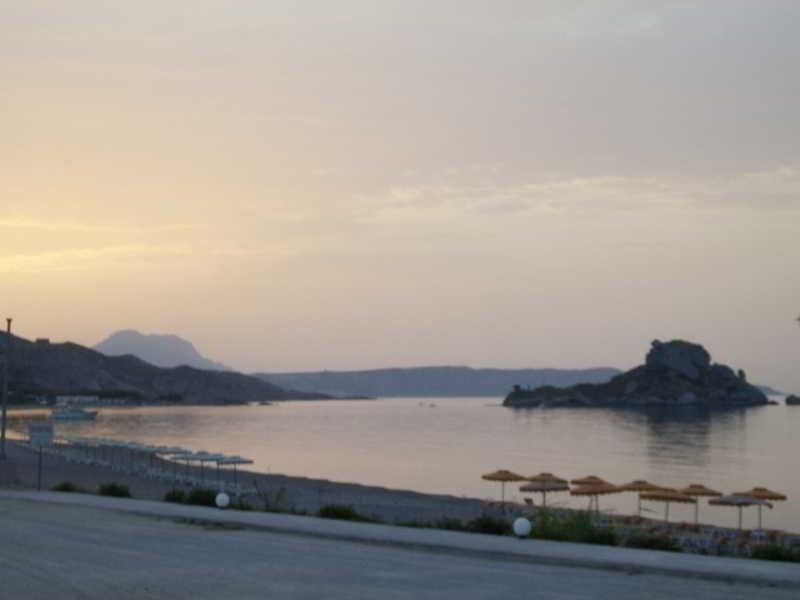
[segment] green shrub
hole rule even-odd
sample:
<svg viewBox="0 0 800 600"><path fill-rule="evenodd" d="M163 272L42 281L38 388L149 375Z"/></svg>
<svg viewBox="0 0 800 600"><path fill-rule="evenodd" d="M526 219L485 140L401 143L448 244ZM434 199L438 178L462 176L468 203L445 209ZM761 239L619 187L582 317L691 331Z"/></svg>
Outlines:
<svg viewBox="0 0 800 600"><path fill-rule="evenodd" d="M404 521L399 521L395 523L398 527L417 528L428 529L433 527L432 523L426 521L412 520L408 520Z"/></svg>
<svg viewBox="0 0 800 600"><path fill-rule="evenodd" d="M360 522L376 522L375 520L360 514L352 506L346 505L340 505L332 504L321 507L319 511L319 516L322 518L344 520Z"/></svg>
<svg viewBox="0 0 800 600"><path fill-rule="evenodd" d="M467 523L467 530L474 532L495 535L507 535L511 533L511 526L506 520L492 517L485 515L483 515Z"/></svg>
<svg viewBox="0 0 800 600"><path fill-rule="evenodd" d="M236 510L245 511L251 511L255 508L248 502L242 498L240 498L231 504L231 508Z"/></svg>
<svg viewBox="0 0 800 600"><path fill-rule="evenodd" d="M537 512L531 534L534 538L551 540L590 544L609 545L617 545L617 535L611 528L598 528L593 524L591 514L585 511L577 512L571 512L562 517L557 516L549 510L542 508Z"/></svg>
<svg viewBox="0 0 800 600"><path fill-rule="evenodd" d="M215 490L203 488L197 488L191 490L186 497L185 503L192 505L212 507L216 507L216 499L217 493Z"/></svg>
<svg viewBox="0 0 800 600"><path fill-rule="evenodd" d="M178 489L174 489L167 492L164 496L163 500L167 502L178 503L185 503L187 496L184 490Z"/></svg>
<svg viewBox="0 0 800 600"><path fill-rule="evenodd" d="M675 552L681 552L682 550L679 544L672 538L666 535L649 535L639 534L628 537L625 543L626 547L664 551Z"/></svg>
<svg viewBox="0 0 800 600"><path fill-rule="evenodd" d="M119 483L111 482L112 483L102 484L98 487L98 492L100 495L107 496L125 498L130 498L131 496L128 486Z"/></svg>
<svg viewBox="0 0 800 600"><path fill-rule="evenodd" d="M80 492L83 490L71 482L67 481L62 481L56 485L51 488L52 491L63 492Z"/></svg>
<svg viewBox="0 0 800 600"><path fill-rule="evenodd" d="M442 518L434 523L433 526L438 529L456 531L464 531L468 530L468 526L462 521L458 519L450 518Z"/></svg>
<svg viewBox="0 0 800 600"><path fill-rule="evenodd" d="M763 560L777 561L800 562L800 551L788 548L779 544L766 544L755 547L751 554L752 558Z"/></svg>

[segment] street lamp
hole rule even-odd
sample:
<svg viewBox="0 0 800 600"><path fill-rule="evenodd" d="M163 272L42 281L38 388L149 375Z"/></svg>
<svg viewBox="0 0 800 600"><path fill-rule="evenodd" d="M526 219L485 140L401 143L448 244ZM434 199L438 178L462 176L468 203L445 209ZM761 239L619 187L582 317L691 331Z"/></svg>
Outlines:
<svg viewBox="0 0 800 600"><path fill-rule="evenodd" d="M7 318L6 354L5 354L3 383L2 394L2 421L0 425L0 460L6 459L6 434L7 414L8 392L9 368L11 349L11 330L12 318Z"/></svg>

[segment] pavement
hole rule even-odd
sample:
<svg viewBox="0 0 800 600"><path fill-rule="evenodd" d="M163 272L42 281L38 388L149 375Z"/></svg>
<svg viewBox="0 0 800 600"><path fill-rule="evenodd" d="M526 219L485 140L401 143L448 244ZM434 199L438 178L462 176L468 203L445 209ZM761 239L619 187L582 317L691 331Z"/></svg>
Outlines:
<svg viewBox="0 0 800 600"><path fill-rule="evenodd" d="M601 598L613 592L616 598L670 598L671 594L707 598L796 598L800 592L800 567L793 564L553 542L349 522L279 514L233 511L146 501L64 493L0 490L0 506L6 531L0 553L0 597L36 597L26 578L31 576L51 591L59 589L59 598L101 598L113 588L116 598L183 597L216 590L237 590L238 597L256 597L265 590L291 592L290 597L311 597L337 580L336 592L322 597L451 597L434 594L450 589L457 598L504 597L512 591L524 593L524 597L559 598ZM265 568L265 562L280 575L276 581L238 577L252 567ZM178 560L188 577L153 579L153 574ZM80 581L90 581L106 572L108 580L86 588ZM587 588L563 587L563 583L585 581ZM130 596L113 585L128 580ZM156 595L142 595L145 580ZM541 595L529 595L534 582ZM13 585L24 586L11 595ZM489 578L477 581L478 572Z"/></svg>

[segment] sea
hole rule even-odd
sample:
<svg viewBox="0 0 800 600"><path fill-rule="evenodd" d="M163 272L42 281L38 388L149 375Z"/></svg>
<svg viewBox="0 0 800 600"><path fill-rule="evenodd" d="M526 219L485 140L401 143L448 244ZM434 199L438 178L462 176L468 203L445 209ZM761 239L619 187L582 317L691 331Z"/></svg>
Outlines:
<svg viewBox="0 0 800 600"><path fill-rule="evenodd" d="M512 409L501 406L501 398L394 398L372 400L295 402L245 406L102 408L96 422L58 423L58 433L112 438L244 456L253 459L252 470L486 499L500 499L500 485L482 480L481 474L505 468L526 476L548 471L567 480L593 474L618 485L639 478L661 485L681 487L696 482L729 494L761 485L786 494L788 499L763 512L764 527L800 532L800 407L780 405L712 412L700 410ZM700 522L735 527L738 509L711 506L701 499ZM636 494L630 493L600 497L600 509L617 514L636 514ZM560 493L548 495L548 504L583 509L588 500ZM670 520L693 521L693 506L671 504ZM522 501L525 496L540 502L540 495L519 492L519 484L506 485L506 499ZM664 504L645 503L645 516L663 517ZM754 507L744 512L744 527L755 527L757 511Z"/></svg>

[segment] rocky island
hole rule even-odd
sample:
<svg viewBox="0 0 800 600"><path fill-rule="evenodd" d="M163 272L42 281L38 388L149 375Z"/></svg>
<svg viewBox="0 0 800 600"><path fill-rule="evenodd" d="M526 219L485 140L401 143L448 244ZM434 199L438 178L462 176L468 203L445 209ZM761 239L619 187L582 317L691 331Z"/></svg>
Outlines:
<svg viewBox="0 0 800 600"><path fill-rule="evenodd" d="M728 366L712 363L710 355L702 345L679 340L664 343L655 340L644 364L614 377L608 383L594 384L581 384L565 388L547 386L527 389L517 385L502 403L508 407L636 407L672 405L677 406L734 407L765 405L769 402L766 395L755 386L748 383L743 371L736 372Z"/></svg>

